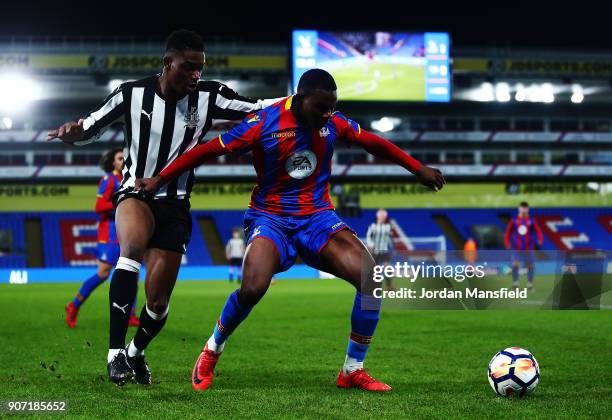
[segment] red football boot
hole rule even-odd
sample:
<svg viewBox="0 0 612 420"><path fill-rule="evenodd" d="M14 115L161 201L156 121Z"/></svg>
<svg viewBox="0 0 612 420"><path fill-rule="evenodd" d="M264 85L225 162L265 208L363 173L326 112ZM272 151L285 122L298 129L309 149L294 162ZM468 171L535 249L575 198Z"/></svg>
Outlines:
<svg viewBox="0 0 612 420"><path fill-rule="evenodd" d="M347 375L345 375L341 369L337 379L337 386L340 388L349 388L353 387L368 391L381 392L391 391L393 389L388 385L376 380L366 373L365 369L359 369Z"/></svg>
<svg viewBox="0 0 612 420"><path fill-rule="evenodd" d="M140 325L139 318L135 315L130 315L129 319L128 326L133 327L137 327Z"/></svg>
<svg viewBox="0 0 612 420"><path fill-rule="evenodd" d="M66 319L65 317L66 322L70 328L74 328L77 322L78 313L79 309L72 303L74 302L71 302L66 305L65 309L66 313Z"/></svg>
<svg viewBox="0 0 612 420"><path fill-rule="evenodd" d="M210 351L206 345L200 354L193 369L192 378L192 388L196 390L204 390L208 389L213 378L214 374L214 369L217 363L221 353L215 354L211 349Z"/></svg>

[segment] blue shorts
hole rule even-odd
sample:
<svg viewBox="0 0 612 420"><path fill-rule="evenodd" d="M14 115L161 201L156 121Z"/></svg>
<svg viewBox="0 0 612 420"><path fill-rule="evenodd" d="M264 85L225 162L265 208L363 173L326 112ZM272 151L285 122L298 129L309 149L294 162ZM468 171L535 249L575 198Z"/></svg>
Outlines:
<svg viewBox="0 0 612 420"><path fill-rule="evenodd" d="M512 261L521 264L525 266L533 265L535 261L535 254L534 250L520 250L522 251L515 250L512 254Z"/></svg>
<svg viewBox="0 0 612 420"><path fill-rule="evenodd" d="M120 247L118 243L104 243L98 242L97 247L97 259L101 261L114 266L117 262L120 255Z"/></svg>
<svg viewBox="0 0 612 420"><path fill-rule="evenodd" d="M354 233L339 217L334 210L326 210L304 216L285 216L275 215L252 209L245 212L244 221L245 235L247 239L247 246L254 238L261 237L269 239L276 245L280 258L280 271L286 271L294 264L298 253L309 266L319 269L323 268L318 255L335 233L347 229Z"/></svg>

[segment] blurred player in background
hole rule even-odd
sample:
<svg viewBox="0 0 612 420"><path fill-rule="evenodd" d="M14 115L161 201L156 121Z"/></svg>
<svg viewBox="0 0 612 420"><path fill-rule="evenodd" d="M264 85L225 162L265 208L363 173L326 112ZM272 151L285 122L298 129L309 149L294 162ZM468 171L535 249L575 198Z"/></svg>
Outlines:
<svg viewBox="0 0 612 420"><path fill-rule="evenodd" d="M388 220L388 214L386 210L382 208L376 212L376 221L369 226L366 236L366 244L374 259L376 265L389 265L391 258L391 252L393 245L391 230L391 225ZM385 277L384 283L388 290L394 290L392 279L386 276Z"/></svg>
<svg viewBox="0 0 612 420"><path fill-rule="evenodd" d="M343 388L358 388L369 391L390 391L391 387L371 377L363 368L363 363L379 319L380 299L374 298L368 276L372 279L374 260L364 245L336 213L329 194L329 182L334 145L339 140L362 147L371 154L398 164L416 175L418 180L436 191L443 187L445 181L440 171L423 165L392 143L361 128L357 123L334 111L337 101L336 84L331 75L322 69L312 69L302 75L298 84L298 93L248 117L230 131L186 153L153 178L138 180L136 187L151 193L190 168L227 153L253 150L253 161L257 174L257 183L244 222L248 245L244 260L242 286L229 296L213 331L194 366L191 386L197 390L207 390L213 378L214 369L228 338L265 294L275 273L289 270L299 254L307 264L351 283L356 289L351 318L351 330L345 361L338 375L337 386Z"/></svg>
<svg viewBox="0 0 612 420"><path fill-rule="evenodd" d="M77 322L79 309L93 291L108 278L119 257L119 244L115 230L114 211L112 200L112 196L119 188L122 178L121 170L124 162L123 150L118 148L109 151L103 155L100 161L100 166L106 174L100 179L95 207L95 211L99 218L98 230L97 257L98 272L85 281L72 301L66 305L66 322L70 328L74 328ZM135 313L136 299L133 300L129 321L129 326L139 326L139 321Z"/></svg>
<svg viewBox="0 0 612 420"><path fill-rule="evenodd" d="M475 240L471 237L469 237L466 241L464 245L464 260L470 264L474 264L476 262L477 258L477 245Z"/></svg>
<svg viewBox="0 0 612 420"><path fill-rule="evenodd" d="M160 60L162 72L143 79L123 83L86 117L76 122L69 122L48 133L48 140L58 138L67 144L84 145L97 140L106 129L116 122L124 126L126 155L122 182L114 197L116 212L116 224L120 247L120 255L111 281L109 293L109 349L107 355L107 371L110 380L120 386L131 380L143 385L151 384L151 373L145 359L144 351L165 326L169 311L169 303L177 278L181 262L191 238L192 224L189 199L195 176L193 172L186 173L153 195L146 197L134 191L135 179L147 176L155 176L172 161L202 140L212 125L213 120L237 120L278 100L256 101L241 96L220 82L200 79L204 66L203 39L193 31L180 30L172 32L167 39L164 56ZM147 301L140 312L140 325L133 340L126 346L125 342L129 318L129 307L137 294L137 284L143 258L147 266L145 285Z"/></svg>
<svg viewBox="0 0 612 420"><path fill-rule="evenodd" d="M512 273L513 287L519 288L519 271L521 264L527 268L527 285L529 291L533 291L534 271L534 251L536 242L540 247L543 242L543 237L542 232L536 220L530 217L529 212L529 206L527 202L521 202L518 208L518 214L508 222L504 238L504 244L506 249L514 251L512 255Z"/></svg>
<svg viewBox="0 0 612 420"><path fill-rule="evenodd" d="M236 274L237 283L241 283L242 267L242 262L245 251L245 244L241 228L235 227L232 231L232 237L228 241L225 248L226 256L229 266L229 282L231 283L234 279L234 271Z"/></svg>

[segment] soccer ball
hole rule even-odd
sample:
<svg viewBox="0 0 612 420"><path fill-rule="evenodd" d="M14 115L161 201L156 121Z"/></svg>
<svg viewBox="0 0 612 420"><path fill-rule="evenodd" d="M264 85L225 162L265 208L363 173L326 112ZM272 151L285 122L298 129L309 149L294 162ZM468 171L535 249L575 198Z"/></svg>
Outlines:
<svg viewBox="0 0 612 420"><path fill-rule="evenodd" d="M509 347L495 354L489 363L488 368L488 379L491 386L498 395L505 397L516 395L522 397L532 392L536 387L539 381L540 374L538 362L528 350L517 347Z"/></svg>

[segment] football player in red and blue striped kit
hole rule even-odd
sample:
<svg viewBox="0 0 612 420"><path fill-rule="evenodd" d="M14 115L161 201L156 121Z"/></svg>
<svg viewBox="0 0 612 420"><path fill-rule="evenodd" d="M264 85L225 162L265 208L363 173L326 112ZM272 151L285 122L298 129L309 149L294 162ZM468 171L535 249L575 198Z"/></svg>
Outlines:
<svg viewBox="0 0 612 420"><path fill-rule="evenodd" d="M541 246L543 242L543 237L542 232L536 220L529 215L529 206L527 202L521 202L518 209L518 215L510 220L507 225L504 237L504 244L506 249L514 251L512 255L512 273L513 285L515 288L519 287L519 271L521 263L527 267L527 285L529 291L533 291L534 271L534 251L536 242Z"/></svg>
<svg viewBox="0 0 612 420"><path fill-rule="evenodd" d="M214 369L228 337L248 315L267 290L274 274L289 269L299 254L308 265L330 273L351 283L357 290L351 316L351 331L344 365L338 374L337 385L342 388L355 387L370 391L390 391L391 387L370 377L363 368L363 362L379 319L380 301L372 295L372 276L374 261L367 249L354 233L336 214L328 192L334 146L340 140L362 147L372 154L400 165L415 175L421 183L435 190L442 188L445 182L440 171L424 166L389 141L362 129L357 123L334 111L337 102L336 85L331 75L324 70L312 69L303 74L298 85L298 93L247 117L243 122L219 137L196 147L176 160L154 178L137 180L137 188L150 192L189 169L225 153L252 151L257 180L244 221L247 243L241 287L229 296L211 336L201 353L193 370L192 387L198 390L207 390L213 377Z"/></svg>
<svg viewBox="0 0 612 420"><path fill-rule="evenodd" d="M66 322L70 328L74 328L77 322L79 309L93 291L109 277L112 268L116 263L119 257L119 245L115 231L114 210L112 200L113 195L119 188L122 178L121 170L124 162L123 149L118 148L109 151L103 155L100 161L100 167L107 173L100 179L96 198L95 211L99 218L97 237L97 260L98 272L85 281L72 301L66 305ZM133 302L129 322L129 326L139 326L139 320L135 313L136 300Z"/></svg>

